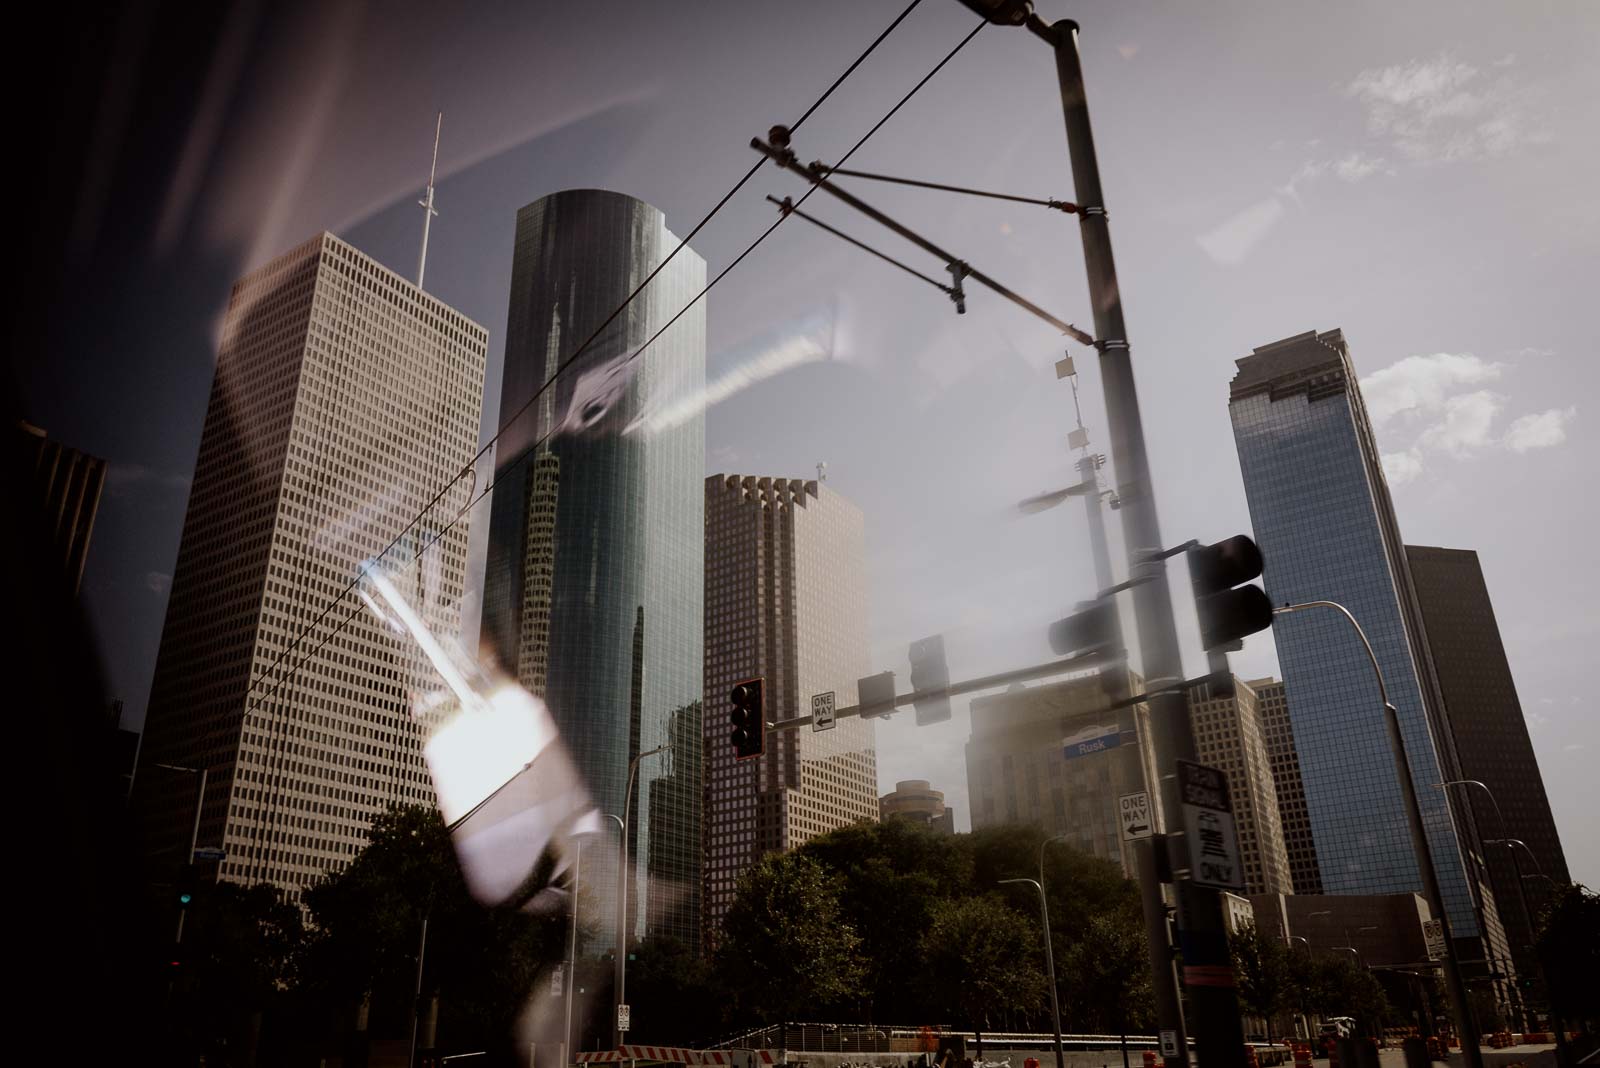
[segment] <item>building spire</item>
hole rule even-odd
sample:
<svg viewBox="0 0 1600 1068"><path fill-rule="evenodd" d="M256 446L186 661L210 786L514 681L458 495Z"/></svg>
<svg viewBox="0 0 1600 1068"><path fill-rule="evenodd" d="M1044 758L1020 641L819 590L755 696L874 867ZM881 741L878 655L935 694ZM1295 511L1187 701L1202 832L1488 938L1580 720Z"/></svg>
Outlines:
<svg viewBox="0 0 1600 1068"><path fill-rule="evenodd" d="M439 141L442 130L442 111L437 114L436 131L430 175L424 199L418 202L425 210L424 224L418 270L417 285L420 290L423 286L431 218L438 214L433 205L434 199L434 182L436 174Z"/></svg>

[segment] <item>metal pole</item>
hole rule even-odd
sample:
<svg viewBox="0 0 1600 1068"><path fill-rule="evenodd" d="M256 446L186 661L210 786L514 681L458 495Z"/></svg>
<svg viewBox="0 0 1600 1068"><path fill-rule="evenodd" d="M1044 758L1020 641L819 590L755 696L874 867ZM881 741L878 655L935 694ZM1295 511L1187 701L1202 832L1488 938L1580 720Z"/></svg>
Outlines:
<svg viewBox="0 0 1600 1068"><path fill-rule="evenodd" d="M623 1032L618 1026L620 1019L620 1006L626 1003L625 989L627 936L628 835L630 807L639 764L645 758L667 751L672 746L663 745L637 755L631 760L620 820L621 836L619 852L617 924L615 955L615 991L613 1021L613 1031L618 1048L622 1044Z"/></svg>
<svg viewBox="0 0 1600 1068"><path fill-rule="evenodd" d="M1285 614L1315 608L1332 609L1341 614L1356 631L1373 669L1384 709L1386 727L1414 851L1430 908L1441 927L1445 949L1443 963L1448 991L1468 1068L1483 1068L1482 1054L1465 983L1462 974L1430 849L1427 842L1414 782L1395 706L1390 702L1381 669L1372 646L1360 624L1349 610L1337 602L1317 600L1275 608L1274 614Z"/></svg>
<svg viewBox="0 0 1600 1068"><path fill-rule="evenodd" d="M567 981L564 1031L563 1068L574 1061L572 1025L576 985L575 969L577 937L579 925L579 893L581 886L581 857L583 837L579 836L575 843L567 962Z"/></svg>
<svg viewBox="0 0 1600 1068"><path fill-rule="evenodd" d="M1162 546L1131 360L1077 42L1078 24L1064 19L1051 26L1029 25L1054 47L1076 201L1080 206L1080 231L1098 349L1131 580L1145 579L1132 590L1146 686L1183 676L1165 564L1145 557ZM1219 893L1182 878L1176 882L1179 927L1186 983L1196 1021L1197 1053L1209 1068L1245 1064L1244 1035ZM1149 702L1165 811L1170 821L1182 810L1174 761L1197 759L1185 695L1171 693L1153 696ZM1181 1010L1175 1018L1171 1008L1178 1004L1176 991L1158 993L1158 1007L1165 1005L1161 1029L1182 1032ZM1187 1051L1182 1047L1168 1065L1187 1066ZM1169 835L1183 853L1181 834ZM1153 976L1158 987L1165 985L1163 975Z"/></svg>
<svg viewBox="0 0 1600 1068"><path fill-rule="evenodd" d="M208 769L182 769L192 771L198 770L199 776L198 792L191 832L191 837L186 858L186 865L190 866L194 865L194 858L206 789ZM175 941L181 945L187 909L183 908L179 912L176 928Z"/></svg>
<svg viewBox="0 0 1600 1068"><path fill-rule="evenodd" d="M421 1006L420 1001L429 918L429 914L425 912L422 920L416 974L412 1012L412 1022L408 1063L409 1068L415 1068L416 1062L418 1027Z"/></svg>
<svg viewBox="0 0 1600 1068"><path fill-rule="evenodd" d="M1065 1068L1065 1063L1056 979L1053 957L1047 901L1041 881L1023 878L999 880L1000 885L1025 883L1032 885L1038 893L1043 923L1045 952L1050 989L1053 1024L1053 1039L1057 1068Z"/></svg>

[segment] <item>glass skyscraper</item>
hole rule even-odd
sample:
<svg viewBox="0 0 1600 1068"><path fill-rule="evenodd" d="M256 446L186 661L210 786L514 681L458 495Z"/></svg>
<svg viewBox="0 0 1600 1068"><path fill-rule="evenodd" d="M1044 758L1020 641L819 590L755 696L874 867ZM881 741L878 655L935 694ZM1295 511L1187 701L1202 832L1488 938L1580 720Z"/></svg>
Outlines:
<svg viewBox="0 0 1600 1068"><path fill-rule="evenodd" d="M500 667L546 701L602 812L622 814L630 761L640 753L671 743L671 751L642 760L630 812L629 935L669 934L689 945L697 944L700 847L699 739L702 653L704 428L695 400L704 391L705 305L696 305L638 357L631 358L705 283L705 261L685 247L615 320L609 317L678 244L660 211L630 196L601 190L569 190L541 198L518 212L506 341L500 424L513 423L499 440L484 588L481 645ZM584 852L585 900L594 900L604 943L615 935L615 849L596 848ZM599 329L598 335L575 361L571 356Z"/></svg>
<svg viewBox="0 0 1600 1068"><path fill-rule="evenodd" d="M1302 334L1254 350L1240 361L1231 385L1230 410L1254 533L1265 560L1265 588L1274 604L1330 599L1349 608L1370 638L1398 716L1447 913L1456 939L1477 939L1485 926L1493 939L1499 929L1492 899L1476 902L1445 797L1431 785L1455 774L1454 739L1434 672L1398 525L1346 342L1338 330ZM1322 885L1328 894L1383 894L1422 889L1391 754L1377 684L1361 643L1346 621L1329 610L1279 616L1274 630ZM1471 845L1477 836L1468 818L1459 830Z"/></svg>

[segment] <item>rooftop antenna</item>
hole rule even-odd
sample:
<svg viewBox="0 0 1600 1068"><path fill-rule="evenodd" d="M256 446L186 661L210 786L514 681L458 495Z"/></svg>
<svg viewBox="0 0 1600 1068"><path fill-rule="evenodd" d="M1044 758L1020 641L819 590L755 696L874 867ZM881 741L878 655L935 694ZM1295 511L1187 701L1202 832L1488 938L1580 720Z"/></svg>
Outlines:
<svg viewBox="0 0 1600 1068"><path fill-rule="evenodd" d="M818 473L818 481L821 483L826 481L826 474L827 462L821 461L816 464L816 468Z"/></svg>
<svg viewBox="0 0 1600 1068"><path fill-rule="evenodd" d="M418 268L417 285L420 290L423 285L431 218L438 214L434 207L434 182L436 173L438 149L442 124L442 110L438 114L432 162L425 198L417 203L425 209L424 226Z"/></svg>

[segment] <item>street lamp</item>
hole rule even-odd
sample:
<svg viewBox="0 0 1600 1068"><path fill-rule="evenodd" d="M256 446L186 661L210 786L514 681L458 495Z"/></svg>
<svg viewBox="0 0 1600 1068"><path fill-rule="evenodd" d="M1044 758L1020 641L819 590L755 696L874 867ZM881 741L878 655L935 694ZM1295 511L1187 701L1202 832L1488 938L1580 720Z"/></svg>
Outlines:
<svg viewBox="0 0 1600 1068"><path fill-rule="evenodd" d="M1335 611L1343 616L1356 631L1373 670L1383 707L1389 743L1409 828L1412 845L1430 909L1439 923L1445 946L1443 965L1468 1068L1483 1068L1482 1054L1475 1037L1478 1033L1473 1023L1472 1012L1458 957L1451 942L1450 926L1431 853L1425 835L1423 821L1396 708L1389 700L1383 674L1371 643L1360 624L1346 607L1334 601L1316 600L1295 604L1287 604L1274 609L1274 614L1286 614L1318 608Z"/></svg>
<svg viewBox="0 0 1600 1068"><path fill-rule="evenodd" d="M643 759L671 750L672 745L662 745L651 750L640 753L631 759L622 808L622 815L618 821L621 834L619 849L617 924L615 958L615 994L613 1028L617 1046L622 1045L623 1033L620 1027L620 1007L625 1004L625 984L627 937L628 851L628 825L632 796L639 766Z"/></svg>
<svg viewBox="0 0 1600 1068"><path fill-rule="evenodd" d="M584 841L589 837L600 832L596 831L574 836L574 860L572 876L569 939L566 963L567 975L565 1018L563 1036L565 1045L563 1066L573 1063L575 1054L572 1033L573 1007L576 991L576 953L579 924L579 895L581 887L581 858Z"/></svg>
<svg viewBox="0 0 1600 1068"><path fill-rule="evenodd" d="M208 769L157 763L150 766L168 770L199 775L198 790L189 846L184 863L188 865L193 865L207 782ZM176 929L175 942L181 943L186 913L186 909L180 909Z"/></svg>
<svg viewBox="0 0 1600 1068"><path fill-rule="evenodd" d="M1062 1033L1050 930L1048 907L1042 883L1037 880L1025 878L999 880L999 885L1028 884L1034 887L1038 894L1043 922L1044 942L1051 999L1053 1022L1053 1039L1057 1068L1066 1068L1062 1040Z"/></svg>

